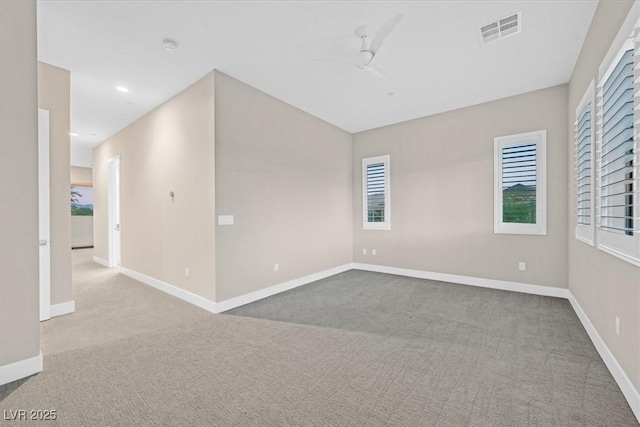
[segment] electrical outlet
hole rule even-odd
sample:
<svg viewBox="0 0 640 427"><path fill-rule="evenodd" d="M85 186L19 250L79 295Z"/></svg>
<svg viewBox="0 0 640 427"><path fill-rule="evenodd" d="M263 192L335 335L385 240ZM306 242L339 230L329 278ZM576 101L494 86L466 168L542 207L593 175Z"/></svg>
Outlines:
<svg viewBox="0 0 640 427"><path fill-rule="evenodd" d="M188 278L189 276L189 269L187 266L185 269L185 277Z"/></svg>
<svg viewBox="0 0 640 427"><path fill-rule="evenodd" d="M279 270L279 265L280 264L276 263L274 265L274 272L278 272Z"/></svg>
<svg viewBox="0 0 640 427"><path fill-rule="evenodd" d="M615 319L615 329L616 335L620 335L621 331L621 329L620 322L621 324L620 318L616 316Z"/></svg>
<svg viewBox="0 0 640 427"><path fill-rule="evenodd" d="M372 249L372 255L374 255L375 256L377 252L376 253L376 249Z"/></svg>
<svg viewBox="0 0 640 427"><path fill-rule="evenodd" d="M519 270L522 271L526 271L526 263L524 262L519 262Z"/></svg>
<svg viewBox="0 0 640 427"><path fill-rule="evenodd" d="M363 255L367 255L367 249L365 248L364 247L362 251Z"/></svg>

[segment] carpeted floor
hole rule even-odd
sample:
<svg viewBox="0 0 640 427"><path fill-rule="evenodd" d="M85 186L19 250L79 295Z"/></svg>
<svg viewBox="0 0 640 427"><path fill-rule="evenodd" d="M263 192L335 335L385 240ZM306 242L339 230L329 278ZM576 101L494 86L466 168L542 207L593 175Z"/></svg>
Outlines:
<svg viewBox="0 0 640 427"><path fill-rule="evenodd" d="M0 388L0 410L56 409L59 425L87 426L110 425L374 425L505 426L546 425L623 426L638 425L633 414L566 300L356 271L351 271L215 316L91 262L91 250L73 251L76 313L42 323L42 344L45 372ZM29 425L24 421L12 422L0 419L1 424Z"/></svg>

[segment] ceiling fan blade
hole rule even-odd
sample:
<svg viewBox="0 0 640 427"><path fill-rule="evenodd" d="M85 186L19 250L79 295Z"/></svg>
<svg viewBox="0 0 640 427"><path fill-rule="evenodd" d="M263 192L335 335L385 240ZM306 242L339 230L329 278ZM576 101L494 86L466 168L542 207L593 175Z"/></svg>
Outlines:
<svg viewBox="0 0 640 427"><path fill-rule="evenodd" d="M403 13L395 16L386 22L378 31L373 38L371 42L369 50L376 54L381 47L383 42L386 38L394 29L403 17Z"/></svg>
<svg viewBox="0 0 640 427"><path fill-rule="evenodd" d="M383 80L387 80L386 79L382 71L381 67L373 66L371 66L364 69L365 71L369 72L379 78Z"/></svg>

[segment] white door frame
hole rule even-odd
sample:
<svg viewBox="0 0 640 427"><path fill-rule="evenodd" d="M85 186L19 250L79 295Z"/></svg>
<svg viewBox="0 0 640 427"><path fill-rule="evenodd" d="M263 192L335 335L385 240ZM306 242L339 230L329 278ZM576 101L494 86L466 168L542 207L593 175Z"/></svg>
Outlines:
<svg viewBox="0 0 640 427"><path fill-rule="evenodd" d="M120 155L116 155L108 160L108 230L108 243L109 255L108 264L110 268L119 267L121 264L121 228L120 215L121 211L120 206Z"/></svg>
<svg viewBox="0 0 640 427"><path fill-rule="evenodd" d="M50 299L51 287L51 256L50 233L50 144L50 115L48 110L38 109L38 189L39 211L39 301L40 321L48 320L51 316L51 303Z"/></svg>

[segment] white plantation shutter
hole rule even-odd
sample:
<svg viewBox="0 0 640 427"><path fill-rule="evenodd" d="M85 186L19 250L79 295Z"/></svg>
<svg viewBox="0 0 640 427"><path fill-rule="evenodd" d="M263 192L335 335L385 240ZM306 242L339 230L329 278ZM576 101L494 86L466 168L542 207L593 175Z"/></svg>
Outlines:
<svg viewBox="0 0 640 427"><path fill-rule="evenodd" d="M385 220L384 214L385 200L385 165L381 161L380 163L367 164L366 173L367 207L369 222L384 222Z"/></svg>
<svg viewBox="0 0 640 427"><path fill-rule="evenodd" d="M591 201L592 197L591 180L592 141L591 122L591 102L582 109L577 120L576 133L577 148L576 149L577 189L577 223L581 225L591 225Z"/></svg>
<svg viewBox="0 0 640 427"><path fill-rule="evenodd" d="M575 219L576 233L576 238L593 245L595 204L595 171L594 167L595 153L595 142L594 133L596 125L595 120L594 80L592 81L576 110L575 133L575 148L574 153L575 171L576 213Z"/></svg>
<svg viewBox="0 0 640 427"><path fill-rule="evenodd" d="M497 137L494 138L494 233L501 234L521 234L546 235L546 130Z"/></svg>
<svg viewBox="0 0 640 427"><path fill-rule="evenodd" d="M633 48L625 52L606 81L602 86L602 137L599 149L600 159L600 225L602 229L612 232L633 235L633 179L634 157L634 77Z"/></svg>
<svg viewBox="0 0 640 427"><path fill-rule="evenodd" d="M363 171L363 229L390 229L390 208L389 203L390 199L389 172L389 156L381 156L377 157L363 159L362 163Z"/></svg>
<svg viewBox="0 0 640 427"><path fill-rule="evenodd" d="M526 143L516 145L507 146L502 148L502 183L503 201L502 208L503 222L508 223L536 224L537 165L537 143Z"/></svg>
<svg viewBox="0 0 640 427"><path fill-rule="evenodd" d="M640 107L639 56L640 46L637 25L632 37L626 40L601 77L598 87L597 102L597 171L596 187L598 191L596 216L598 236L598 247L630 262L640 266L640 233L639 176L638 133L640 129Z"/></svg>

